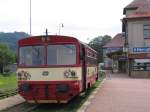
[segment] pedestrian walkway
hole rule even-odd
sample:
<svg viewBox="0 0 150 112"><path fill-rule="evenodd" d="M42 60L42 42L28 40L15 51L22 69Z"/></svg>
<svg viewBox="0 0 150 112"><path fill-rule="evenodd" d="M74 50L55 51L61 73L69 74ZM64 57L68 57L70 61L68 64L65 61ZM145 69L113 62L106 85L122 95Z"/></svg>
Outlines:
<svg viewBox="0 0 150 112"><path fill-rule="evenodd" d="M100 88L95 96L92 100L90 104L86 109L86 112L149 112L150 110L150 97L149 99L150 93L150 79L137 79L128 77L126 74L112 74L107 76L105 81L101 88ZM111 77L111 78L109 77L110 75Z"/></svg>
<svg viewBox="0 0 150 112"><path fill-rule="evenodd" d="M20 95L16 95L14 96L13 96L0 100L0 111L5 109L8 108L12 107L18 104L25 102L25 101Z"/></svg>

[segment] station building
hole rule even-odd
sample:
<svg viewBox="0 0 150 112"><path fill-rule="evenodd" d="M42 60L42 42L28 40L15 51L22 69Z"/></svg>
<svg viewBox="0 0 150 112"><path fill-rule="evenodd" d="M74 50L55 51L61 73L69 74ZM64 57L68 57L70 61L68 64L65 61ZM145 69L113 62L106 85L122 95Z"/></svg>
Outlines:
<svg viewBox="0 0 150 112"><path fill-rule="evenodd" d="M103 52L104 66L106 70L112 70L112 72L123 73L127 71L127 56L125 52L124 51L125 37L124 33L118 33L110 42L103 46Z"/></svg>
<svg viewBox="0 0 150 112"><path fill-rule="evenodd" d="M122 29L125 34L125 48L129 49L128 50L128 72L129 76L136 77L150 77L150 0L135 0L132 2L124 8L123 13L125 16L122 20Z"/></svg>

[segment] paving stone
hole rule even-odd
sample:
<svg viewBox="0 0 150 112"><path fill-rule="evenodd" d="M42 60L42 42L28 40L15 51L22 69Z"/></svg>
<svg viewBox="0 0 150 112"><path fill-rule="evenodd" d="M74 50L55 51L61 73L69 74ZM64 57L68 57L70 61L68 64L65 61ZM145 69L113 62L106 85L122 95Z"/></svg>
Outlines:
<svg viewBox="0 0 150 112"><path fill-rule="evenodd" d="M14 96L13 96L0 100L0 110L5 110L3 109L9 108L21 103L25 102L25 101L20 95L16 95Z"/></svg>
<svg viewBox="0 0 150 112"><path fill-rule="evenodd" d="M86 112L150 112L150 101L149 97L150 93L150 79L141 79L131 78L126 75L128 74L111 74L111 80L107 80L107 76L105 82L97 92L95 95L95 96L91 101L90 105L88 105L85 111Z"/></svg>

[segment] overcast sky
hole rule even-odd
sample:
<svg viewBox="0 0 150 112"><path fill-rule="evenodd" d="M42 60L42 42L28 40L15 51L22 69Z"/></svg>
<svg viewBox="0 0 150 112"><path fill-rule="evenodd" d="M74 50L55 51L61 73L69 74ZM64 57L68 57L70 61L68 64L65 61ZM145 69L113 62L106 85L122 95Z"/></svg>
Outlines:
<svg viewBox="0 0 150 112"><path fill-rule="evenodd" d="M74 36L81 40L82 41L87 42L91 40L91 39L100 35L102 35L102 36L106 34L112 36L114 36L121 31L122 24L120 20L121 19L123 18L123 8L127 5L134 0L32 0L32 35L43 35L45 31L46 28L48 28L49 34L58 34L59 30L59 24L62 23L64 24L64 27L60 29L61 35L65 35ZM8 32L21 31L29 33L29 14L30 10L29 6L30 0L0 0L0 32Z"/></svg>

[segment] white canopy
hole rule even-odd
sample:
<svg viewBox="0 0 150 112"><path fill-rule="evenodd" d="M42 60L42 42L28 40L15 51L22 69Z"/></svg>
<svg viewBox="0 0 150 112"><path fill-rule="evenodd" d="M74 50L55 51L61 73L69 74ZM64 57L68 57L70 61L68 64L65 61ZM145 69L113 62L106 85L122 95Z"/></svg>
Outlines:
<svg viewBox="0 0 150 112"><path fill-rule="evenodd" d="M137 63L150 63L150 59L135 59L134 61Z"/></svg>

